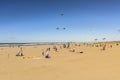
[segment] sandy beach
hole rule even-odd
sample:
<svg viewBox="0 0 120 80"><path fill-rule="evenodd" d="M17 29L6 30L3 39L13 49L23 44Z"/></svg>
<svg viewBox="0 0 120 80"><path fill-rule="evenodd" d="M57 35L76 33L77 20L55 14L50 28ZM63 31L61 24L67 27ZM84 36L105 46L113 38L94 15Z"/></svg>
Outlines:
<svg viewBox="0 0 120 80"><path fill-rule="evenodd" d="M0 0L0 80L120 80L120 22L120 0Z"/></svg>
<svg viewBox="0 0 120 80"><path fill-rule="evenodd" d="M22 46L23 50L23 53L25 57L23 60L23 57L16 57L15 55L18 53L19 49L16 45L16 47L0 47L0 79L3 80L120 80L120 56L120 45L116 46L115 44L111 44L114 46L112 48L108 46L107 47L105 51L101 50L101 47L95 47L80 45L82 46L72 46L72 48L75 48L75 52L70 52L70 49L62 48L63 49L58 48L61 46L57 45L58 51L59 52L56 52L51 49L51 50L49 53L51 58L47 59L42 56L42 49L44 49L44 50L49 47L51 48L54 46L52 45L47 45L29 46ZM81 51L83 51L83 53L78 53Z"/></svg>

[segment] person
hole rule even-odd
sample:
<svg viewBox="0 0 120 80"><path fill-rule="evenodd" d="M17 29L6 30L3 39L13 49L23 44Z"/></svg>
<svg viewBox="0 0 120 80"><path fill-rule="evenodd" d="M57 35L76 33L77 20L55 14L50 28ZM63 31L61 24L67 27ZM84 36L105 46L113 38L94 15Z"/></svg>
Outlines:
<svg viewBox="0 0 120 80"><path fill-rule="evenodd" d="M20 51L15 55L18 56L24 56L22 52L23 52L22 48L21 46Z"/></svg>
<svg viewBox="0 0 120 80"><path fill-rule="evenodd" d="M97 43L96 47L99 47Z"/></svg>
<svg viewBox="0 0 120 80"><path fill-rule="evenodd" d="M53 46L53 49L56 53L57 51L58 50L56 46Z"/></svg>
<svg viewBox="0 0 120 80"><path fill-rule="evenodd" d="M70 48L70 43L68 41L68 45L67 48Z"/></svg>
<svg viewBox="0 0 120 80"><path fill-rule="evenodd" d="M73 52L75 52L75 48L73 48Z"/></svg>
<svg viewBox="0 0 120 80"><path fill-rule="evenodd" d="M115 44L118 46L120 44Z"/></svg>
<svg viewBox="0 0 120 80"><path fill-rule="evenodd" d="M22 52L18 52L19 53L15 55L17 56L24 56Z"/></svg>
<svg viewBox="0 0 120 80"><path fill-rule="evenodd" d="M106 44L104 45L102 50L106 50Z"/></svg>
<svg viewBox="0 0 120 80"><path fill-rule="evenodd" d="M75 48L71 49L70 48L70 52L75 52Z"/></svg>
<svg viewBox="0 0 120 80"><path fill-rule="evenodd" d="M48 51L47 51L45 55L45 58L50 58Z"/></svg>
<svg viewBox="0 0 120 80"><path fill-rule="evenodd" d="M51 50L49 49L51 48L48 48L47 47L46 52Z"/></svg>
<svg viewBox="0 0 120 80"><path fill-rule="evenodd" d="M44 57L44 50L42 48L42 54Z"/></svg>
<svg viewBox="0 0 120 80"><path fill-rule="evenodd" d="M112 48L112 45L109 46Z"/></svg>
<svg viewBox="0 0 120 80"><path fill-rule="evenodd" d="M63 48L66 48L66 46L67 45L63 44Z"/></svg>

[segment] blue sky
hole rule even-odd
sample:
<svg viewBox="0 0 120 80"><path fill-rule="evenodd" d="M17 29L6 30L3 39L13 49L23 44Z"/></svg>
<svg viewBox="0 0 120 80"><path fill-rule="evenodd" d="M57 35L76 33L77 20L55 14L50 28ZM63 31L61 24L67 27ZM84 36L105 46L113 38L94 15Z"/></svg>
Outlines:
<svg viewBox="0 0 120 80"><path fill-rule="evenodd" d="M120 40L120 32L118 32L118 29L120 29L120 1L118 0L0 0L0 42L38 42L47 41L45 42L52 41L78 41L82 42L87 41L94 41L95 38L98 38L98 41L102 41L102 38L106 37L106 41ZM56 30L57 27L62 28L66 27L66 30ZM61 14L65 14L63 16L59 15Z"/></svg>

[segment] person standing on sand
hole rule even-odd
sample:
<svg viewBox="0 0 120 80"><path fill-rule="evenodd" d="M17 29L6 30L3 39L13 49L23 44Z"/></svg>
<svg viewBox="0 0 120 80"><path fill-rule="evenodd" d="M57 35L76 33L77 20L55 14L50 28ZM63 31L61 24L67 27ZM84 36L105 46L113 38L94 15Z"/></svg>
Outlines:
<svg viewBox="0 0 120 80"><path fill-rule="evenodd" d="M56 46L53 46L53 49L56 53L57 51L58 50Z"/></svg>
<svg viewBox="0 0 120 80"><path fill-rule="evenodd" d="M106 44L104 45L102 50L106 50Z"/></svg>
<svg viewBox="0 0 120 80"><path fill-rule="evenodd" d="M42 48L42 54L44 57L44 50Z"/></svg>
<svg viewBox="0 0 120 80"><path fill-rule="evenodd" d="M66 46L67 45L63 44L63 48L66 48Z"/></svg>
<svg viewBox="0 0 120 80"><path fill-rule="evenodd" d="M46 52L51 50L49 49L51 48L48 48L47 47Z"/></svg>

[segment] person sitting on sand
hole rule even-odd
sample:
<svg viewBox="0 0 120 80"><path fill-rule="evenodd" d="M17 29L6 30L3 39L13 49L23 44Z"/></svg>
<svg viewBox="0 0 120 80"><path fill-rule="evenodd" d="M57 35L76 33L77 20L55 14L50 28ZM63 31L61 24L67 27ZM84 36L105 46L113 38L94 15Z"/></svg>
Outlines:
<svg viewBox="0 0 120 80"><path fill-rule="evenodd" d="M70 52L75 52L75 48L71 49L70 48Z"/></svg>
<svg viewBox="0 0 120 80"><path fill-rule="evenodd" d="M118 46L120 44L115 44Z"/></svg>
<svg viewBox="0 0 120 80"><path fill-rule="evenodd" d="M99 47L97 44L96 47Z"/></svg>
<svg viewBox="0 0 120 80"><path fill-rule="evenodd" d="M18 54L15 55L17 56L24 56L22 52L23 51L21 47L20 50L18 53Z"/></svg>
<svg viewBox="0 0 120 80"><path fill-rule="evenodd" d="M17 56L24 56L23 53L19 52L19 53L15 55Z"/></svg>
<svg viewBox="0 0 120 80"><path fill-rule="evenodd" d="M50 58L48 51L47 51L45 55L45 58Z"/></svg>
<svg viewBox="0 0 120 80"><path fill-rule="evenodd" d="M112 48L112 45L109 46Z"/></svg>

